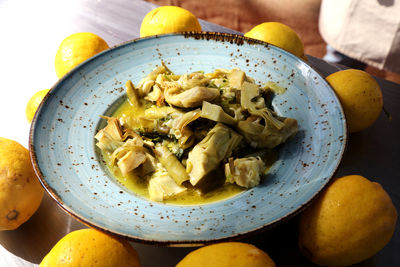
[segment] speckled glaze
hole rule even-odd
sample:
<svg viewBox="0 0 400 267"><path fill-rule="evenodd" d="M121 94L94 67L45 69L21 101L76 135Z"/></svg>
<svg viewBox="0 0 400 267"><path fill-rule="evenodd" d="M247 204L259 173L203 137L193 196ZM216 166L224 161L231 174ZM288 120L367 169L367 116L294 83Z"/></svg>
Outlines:
<svg viewBox="0 0 400 267"><path fill-rule="evenodd" d="M188 244L199 244L234 239L265 229L301 211L329 181L339 164L346 146L347 134L343 112L337 98L325 80L304 61L274 46L240 36L216 33L188 33L164 35L135 40L110 49L81 64L55 85L39 108L32 125L30 136L30 150L33 164L42 184L50 195L63 209L87 225L137 241L169 245ZM278 159L260 185L227 200L209 204L192 206L178 206L152 202L137 196L119 184L107 170L95 145L94 135L105 124L98 115L110 115L125 97L124 84L130 78L135 85L154 68L160 64L162 59L177 74L201 70L211 72L217 68L240 68L260 83L273 81L286 88L287 92L274 98L273 105L278 114L295 118L299 121L299 131L296 137L280 147Z"/></svg>

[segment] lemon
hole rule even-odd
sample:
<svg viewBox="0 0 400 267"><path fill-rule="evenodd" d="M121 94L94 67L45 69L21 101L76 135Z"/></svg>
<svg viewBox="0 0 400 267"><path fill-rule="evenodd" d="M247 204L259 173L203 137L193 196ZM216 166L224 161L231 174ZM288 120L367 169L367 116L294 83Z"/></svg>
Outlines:
<svg viewBox="0 0 400 267"><path fill-rule="evenodd" d="M191 252L182 259L175 267L207 267L211 266L216 267L233 267L231 266L240 267L273 267L276 265L267 253L250 244L239 242L226 242L222 243L205 246Z"/></svg>
<svg viewBox="0 0 400 267"><path fill-rule="evenodd" d="M44 267L71 266L79 266L83 267L87 266L118 267L140 267L140 261L136 250L126 241L101 232L100 231L88 228L89 229L82 229L71 232L58 241L42 261L39 266Z"/></svg>
<svg viewBox="0 0 400 267"><path fill-rule="evenodd" d="M337 95L343 107L348 127L349 132L359 132L371 126L378 119L383 107L383 99L380 87L373 77L364 71L353 69L349 69L345 70L339 71L327 76L326 79L332 87Z"/></svg>
<svg viewBox="0 0 400 267"><path fill-rule="evenodd" d="M6 138L0 137L0 230L13 230L17 228L29 219L36 211L39 208L44 192L36 176L30 161L29 151L17 142Z"/></svg>
<svg viewBox="0 0 400 267"><path fill-rule="evenodd" d="M271 44L281 48L305 60L308 60L304 53L304 47L303 43L300 38L294 30L288 26L284 24L277 22L265 22L255 26L248 32L244 34L244 36L263 41Z"/></svg>
<svg viewBox="0 0 400 267"><path fill-rule="evenodd" d="M147 13L142 22L140 30L140 37L145 37L147 36L161 34L177 32L194 31L202 31L201 27L197 18L189 11L180 7L174 6L161 6Z"/></svg>
<svg viewBox="0 0 400 267"><path fill-rule="evenodd" d="M389 196L380 184L371 181L359 175L350 175L334 180L321 194L312 205L301 214L299 232L299 246L302 253L314 263L326 266L347 266L370 258L383 248L390 240L394 232L397 218L397 212Z"/></svg>
<svg viewBox="0 0 400 267"><path fill-rule="evenodd" d="M30 123L31 123L36 111L43 99L47 94L49 91L49 89L45 89L35 93L30 99L27 104L25 112L27 121Z"/></svg>
<svg viewBox="0 0 400 267"><path fill-rule="evenodd" d="M55 59L55 68L57 76L60 78L79 64L97 54L109 48L108 44L100 37L98 35L88 32L79 32L71 35L64 39L60 45L57 51Z"/></svg>

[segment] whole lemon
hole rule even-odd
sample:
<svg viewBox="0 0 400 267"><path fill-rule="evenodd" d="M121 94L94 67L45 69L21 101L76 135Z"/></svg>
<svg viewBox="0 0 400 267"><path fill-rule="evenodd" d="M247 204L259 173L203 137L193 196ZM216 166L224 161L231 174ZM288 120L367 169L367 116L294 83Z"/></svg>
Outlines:
<svg viewBox="0 0 400 267"><path fill-rule="evenodd" d="M57 51L55 59L55 67L56 73L59 78L63 77L65 74L84 61L105 50L109 48L108 44L100 37L94 33L86 32L79 32L71 35L65 38L60 45Z"/></svg>
<svg viewBox="0 0 400 267"><path fill-rule="evenodd" d="M47 94L49 91L49 89L45 89L37 92L31 97L27 104L25 112L27 121L30 123L32 122L34 116L36 111L43 99Z"/></svg>
<svg viewBox="0 0 400 267"><path fill-rule="evenodd" d="M300 215L299 240L299 246L301 251L308 259L317 264L331 266L347 266L370 258L383 248L390 240L394 232L397 218L397 212L389 196L379 184L358 175L350 175L334 180L309 207Z"/></svg>
<svg viewBox="0 0 400 267"><path fill-rule="evenodd" d="M147 13L142 22L140 30L140 37L145 37L147 36L161 34L177 32L194 31L202 31L201 26L197 18L189 11L185 9L175 6L161 6Z"/></svg>
<svg viewBox="0 0 400 267"><path fill-rule="evenodd" d="M244 34L244 36L263 41L271 44L281 48L305 60L308 60L304 53L304 47L303 43L300 38L294 30L288 26L284 24L277 22L265 22L255 26L248 32Z"/></svg>
<svg viewBox="0 0 400 267"><path fill-rule="evenodd" d="M89 266L116 267L140 267L140 262L139 257L136 251L128 242L96 230L88 228L89 229L82 229L71 232L58 241L48 254L43 259L39 266L44 267L69 266Z"/></svg>
<svg viewBox="0 0 400 267"><path fill-rule="evenodd" d="M268 254L253 245L240 242L226 242L222 243L205 246L191 252L182 259L175 267L207 267L211 266L218 267L246 267L250 266L255 267L275 267L275 264Z"/></svg>
<svg viewBox="0 0 400 267"><path fill-rule="evenodd" d="M337 95L344 110L349 132L359 132L371 126L378 119L383 107L383 99L380 87L373 77L364 71L353 69L348 69L346 70L338 71L326 77L326 79L332 87Z"/></svg>
<svg viewBox="0 0 400 267"><path fill-rule="evenodd" d="M0 137L0 230L13 230L17 228L29 219L36 211L39 208L44 192L36 176L31 163L29 153L27 149L17 142L6 138Z"/></svg>

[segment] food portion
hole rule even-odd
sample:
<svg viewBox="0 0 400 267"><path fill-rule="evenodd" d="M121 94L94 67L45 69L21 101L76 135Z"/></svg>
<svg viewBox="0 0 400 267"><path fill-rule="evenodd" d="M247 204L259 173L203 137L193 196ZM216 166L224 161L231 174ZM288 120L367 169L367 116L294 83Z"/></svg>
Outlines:
<svg viewBox="0 0 400 267"><path fill-rule="evenodd" d="M101 149L109 167L127 179L133 179L146 187L148 196L152 201L163 201L181 195L201 195L216 189L227 187L232 184L240 188L250 188L258 185L268 168L272 149L283 143L297 132L298 128L296 119L278 116L269 105L272 96L283 91L275 84L270 82L263 86L258 85L240 69L218 69L211 73L196 72L179 75L173 73L163 62L162 65L156 68L135 87L130 80L126 84L127 102L111 117L102 117L107 120L107 125L96 133L97 146Z"/></svg>

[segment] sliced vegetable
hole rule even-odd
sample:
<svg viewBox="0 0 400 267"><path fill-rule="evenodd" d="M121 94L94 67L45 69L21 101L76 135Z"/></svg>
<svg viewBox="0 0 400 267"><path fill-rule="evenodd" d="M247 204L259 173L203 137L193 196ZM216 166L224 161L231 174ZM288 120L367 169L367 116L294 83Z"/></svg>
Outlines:
<svg viewBox="0 0 400 267"><path fill-rule="evenodd" d="M260 157L248 157L244 158L240 158L233 160L233 158L229 158L229 162L225 164L225 170L226 182L231 183L235 183L240 186L247 188L255 187L260 183L260 179L263 174L265 170L265 165L263 161L262 161Z"/></svg>
<svg viewBox="0 0 400 267"><path fill-rule="evenodd" d="M240 88L245 80L246 76L244 72L238 69L232 69L232 71L226 75L229 81L229 85L234 88Z"/></svg>
<svg viewBox="0 0 400 267"><path fill-rule="evenodd" d="M178 130L181 131L190 123L194 121L200 117L201 115L202 110L200 110L199 108L197 109L184 113L180 116L175 118L173 122L173 128Z"/></svg>
<svg viewBox="0 0 400 267"><path fill-rule="evenodd" d="M161 107L153 106L145 110L144 115L143 117L149 119L155 119L157 120L162 118L166 118L176 111L173 107L167 106Z"/></svg>
<svg viewBox="0 0 400 267"><path fill-rule="evenodd" d="M277 94L281 94L285 93L287 89L278 85L275 82L269 81L264 85L264 90L272 91L273 93Z"/></svg>
<svg viewBox="0 0 400 267"><path fill-rule="evenodd" d="M154 132L157 127L157 120L145 118L146 117L139 117L139 120L141 128L140 130L141 132L145 132L149 133Z"/></svg>
<svg viewBox="0 0 400 267"><path fill-rule="evenodd" d="M201 117L204 118L217 122L219 122L231 125L235 125L237 122L236 120L226 113L224 111L221 106L214 104L212 104L206 101L203 101L201 112Z"/></svg>
<svg viewBox="0 0 400 267"><path fill-rule="evenodd" d="M261 117L265 120L265 122L269 121L274 126L279 129L283 127L284 125L283 123L274 116L273 112L266 107L259 109L257 107L257 102L253 101L254 100L259 97L260 97L258 85L252 83L246 82L244 82L241 88L241 104L244 109L247 109L250 114L255 115Z"/></svg>
<svg viewBox="0 0 400 267"><path fill-rule="evenodd" d="M187 190L185 187L179 185L169 176L167 172L163 171L158 171L158 173L157 174L152 176L149 181L149 188L148 186L150 200L160 202L167 199L182 193L183 192Z"/></svg>
<svg viewBox="0 0 400 267"><path fill-rule="evenodd" d="M166 102L170 104L178 107L187 108L191 108L201 106L203 101L212 101L216 99L220 94L219 90L216 88L212 88L197 86L190 89L183 91L178 87L173 87L165 89L164 93Z"/></svg>
<svg viewBox="0 0 400 267"><path fill-rule="evenodd" d="M130 79L126 83L126 91L128 99L130 103L133 107L140 107L141 105L140 98L137 89L136 89Z"/></svg>
<svg viewBox="0 0 400 267"><path fill-rule="evenodd" d="M142 149L134 150L132 149L125 153L122 157L118 159L117 164L117 165L121 171L122 175L125 176L131 171L138 167L138 166L144 162L146 158L145 154Z"/></svg>
<svg viewBox="0 0 400 267"><path fill-rule="evenodd" d="M162 145L156 145L155 150L154 148L154 153L156 157L165 168L167 171L170 177L179 185L180 185L185 181L189 180L189 177L184 166L181 163L176 157L176 156L172 154L166 146Z"/></svg>
<svg viewBox="0 0 400 267"><path fill-rule="evenodd" d="M221 123L217 123L215 127L210 130L205 138L200 142L189 152L186 170L189 175L191 184L195 185L208 173L214 169L220 164L222 160L227 159L232 153L232 152L238 145L242 139L242 136L237 133L230 128Z"/></svg>
<svg viewBox="0 0 400 267"><path fill-rule="evenodd" d="M117 118L102 116L101 117L107 120L107 126L102 129L95 135L95 139L99 140L96 144L101 150L109 152L113 152L114 150L122 145L124 140L123 131L119 122Z"/></svg>
<svg viewBox="0 0 400 267"><path fill-rule="evenodd" d="M112 138L112 136L106 131L99 131L95 136L95 137L98 141L96 144L101 150L107 152L112 153L114 150L123 145L123 142Z"/></svg>
<svg viewBox="0 0 400 267"><path fill-rule="evenodd" d="M158 162L155 157L153 157L150 153L146 151L145 153L146 157L145 161L139 166L135 169L135 173L140 177L144 177L156 171L157 169L157 164Z"/></svg>
<svg viewBox="0 0 400 267"><path fill-rule="evenodd" d="M112 162L116 162L116 164L120 169L123 176L126 176L128 173L136 168L146 160L146 150L143 146L143 140L135 139L128 139L122 146L118 148L111 154L111 158Z"/></svg>
<svg viewBox="0 0 400 267"><path fill-rule="evenodd" d="M204 74L200 73L192 73L188 75L188 74L181 75L177 81L176 82L181 89L184 90L190 89L194 87L203 87L207 86L210 82L210 79L204 76Z"/></svg>
<svg viewBox="0 0 400 267"><path fill-rule="evenodd" d="M145 96L144 99L148 101L154 102L158 105L156 106L164 106L165 103L164 102L165 98L163 93L159 86L156 84L154 84L152 88L152 91Z"/></svg>
<svg viewBox="0 0 400 267"><path fill-rule="evenodd" d="M268 121L265 122L265 126L260 123L261 118L252 116L245 120L238 123L237 127L239 131L245 138L250 145L255 148L273 148L286 141L290 137L296 134L298 130L297 120L290 118L279 118L283 125L280 129L278 129Z"/></svg>

